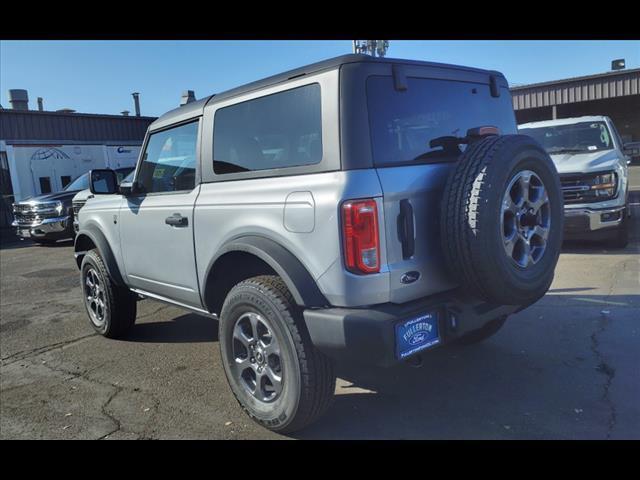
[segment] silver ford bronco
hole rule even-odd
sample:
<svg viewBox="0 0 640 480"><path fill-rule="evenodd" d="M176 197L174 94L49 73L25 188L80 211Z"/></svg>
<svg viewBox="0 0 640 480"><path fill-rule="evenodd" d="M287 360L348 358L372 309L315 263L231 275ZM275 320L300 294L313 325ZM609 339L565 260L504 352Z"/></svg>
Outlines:
<svg viewBox="0 0 640 480"><path fill-rule="evenodd" d="M141 297L159 300L217 319L222 362L233 394L250 417L273 431L290 432L310 424L328 408L335 389L334 365L339 361L384 366L422 358L426 350L452 343L471 344L493 335L510 315L536 302L549 289L559 255L563 229L563 202L558 174L548 154L535 140L518 132L505 76L497 72L442 64L355 55L346 55L293 70L188 104L163 115L149 127L132 181L119 184L112 170L92 170L90 185L93 196L80 211L75 250L84 302L92 326L106 338L124 337L136 320L136 303Z"/></svg>

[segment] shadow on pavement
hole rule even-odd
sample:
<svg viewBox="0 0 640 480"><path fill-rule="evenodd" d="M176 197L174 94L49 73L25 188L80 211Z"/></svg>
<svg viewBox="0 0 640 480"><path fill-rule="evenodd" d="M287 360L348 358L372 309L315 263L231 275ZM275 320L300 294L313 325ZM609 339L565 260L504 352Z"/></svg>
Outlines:
<svg viewBox="0 0 640 480"><path fill-rule="evenodd" d="M322 419L308 428L291 436L297 438L344 439L399 439L422 438L452 439L475 438L604 438L611 411L602 397L605 386L615 377L615 368L603 364L600 342L611 322L620 322L615 344L635 357L628 331L640 304L640 295L599 296L552 294L539 301L542 306L566 305L558 308L528 309L510 319L502 330L486 341L472 346L445 346L424 354L424 366L416 368L403 364L387 369L342 364L338 369L339 383L334 402ZM632 375L615 379L640 396L640 381L633 386ZM630 372L634 361L630 355L624 367ZM608 312L606 317L601 313L604 308Z"/></svg>
<svg viewBox="0 0 640 480"><path fill-rule="evenodd" d="M72 239L62 240L49 244L40 244L34 241L27 239L21 239L17 237L13 231L9 233L2 232L2 236L0 238L0 250L5 250L25 248L29 247L52 248L56 248L73 246L74 243Z"/></svg>
<svg viewBox="0 0 640 480"><path fill-rule="evenodd" d="M134 325L126 339L123 341L138 342L167 343L189 343L218 341L218 324L216 320L203 316L189 313L175 318L170 321L139 323Z"/></svg>

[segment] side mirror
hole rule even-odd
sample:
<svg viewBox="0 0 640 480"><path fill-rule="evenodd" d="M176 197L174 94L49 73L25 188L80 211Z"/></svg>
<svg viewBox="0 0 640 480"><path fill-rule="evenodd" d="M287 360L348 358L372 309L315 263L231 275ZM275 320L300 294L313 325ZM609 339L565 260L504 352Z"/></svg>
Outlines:
<svg viewBox="0 0 640 480"><path fill-rule="evenodd" d="M90 171L90 191L94 194L114 194L118 192L118 185L116 172L110 169L96 169Z"/></svg>

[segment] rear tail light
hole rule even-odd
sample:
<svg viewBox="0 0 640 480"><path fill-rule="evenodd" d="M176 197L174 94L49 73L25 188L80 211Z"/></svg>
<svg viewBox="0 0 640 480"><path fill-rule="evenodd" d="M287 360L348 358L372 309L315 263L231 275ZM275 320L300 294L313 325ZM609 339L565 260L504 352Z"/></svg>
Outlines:
<svg viewBox="0 0 640 480"><path fill-rule="evenodd" d="M347 201L342 205L344 252L346 268L353 273L366 274L380 272L380 255L377 204L373 199L359 200Z"/></svg>

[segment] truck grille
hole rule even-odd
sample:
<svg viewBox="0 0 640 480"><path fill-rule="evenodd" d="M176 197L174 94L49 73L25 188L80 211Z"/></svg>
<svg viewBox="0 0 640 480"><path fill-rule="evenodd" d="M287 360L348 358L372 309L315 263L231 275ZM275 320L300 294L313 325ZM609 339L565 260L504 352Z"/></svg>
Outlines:
<svg viewBox="0 0 640 480"><path fill-rule="evenodd" d="M17 223L23 225L30 225L41 221L48 218L54 218L59 216L55 209L38 209L34 205L28 204L13 204L13 211L14 217Z"/></svg>
<svg viewBox="0 0 640 480"><path fill-rule="evenodd" d="M595 174L565 174L560 176L564 202L566 204L589 203L598 202L603 200L603 198L597 196L596 190L592 189L594 183L594 179L602 173L597 173Z"/></svg>

